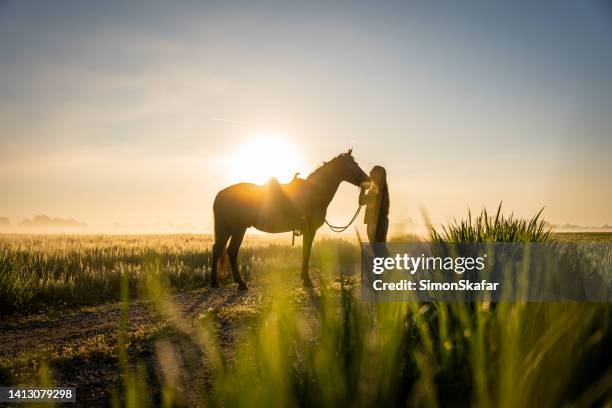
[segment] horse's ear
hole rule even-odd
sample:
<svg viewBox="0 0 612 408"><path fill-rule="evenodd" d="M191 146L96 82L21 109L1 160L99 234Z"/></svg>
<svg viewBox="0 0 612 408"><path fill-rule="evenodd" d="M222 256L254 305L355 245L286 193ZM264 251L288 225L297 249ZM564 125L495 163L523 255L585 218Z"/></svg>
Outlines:
<svg viewBox="0 0 612 408"><path fill-rule="evenodd" d="M350 148L347 153L349 155L351 155L353 150L354 149Z"/></svg>

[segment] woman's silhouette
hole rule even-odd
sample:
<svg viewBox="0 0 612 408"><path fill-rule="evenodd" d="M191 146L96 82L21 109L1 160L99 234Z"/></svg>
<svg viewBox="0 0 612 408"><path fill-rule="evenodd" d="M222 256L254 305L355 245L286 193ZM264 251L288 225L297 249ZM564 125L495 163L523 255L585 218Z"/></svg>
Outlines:
<svg viewBox="0 0 612 408"><path fill-rule="evenodd" d="M386 242L389 223L388 218L390 202L385 168L381 166L374 166L370 172L370 177L372 182L369 188L362 186L359 198L359 205L366 205L364 222L367 226L367 233L370 243L384 243Z"/></svg>

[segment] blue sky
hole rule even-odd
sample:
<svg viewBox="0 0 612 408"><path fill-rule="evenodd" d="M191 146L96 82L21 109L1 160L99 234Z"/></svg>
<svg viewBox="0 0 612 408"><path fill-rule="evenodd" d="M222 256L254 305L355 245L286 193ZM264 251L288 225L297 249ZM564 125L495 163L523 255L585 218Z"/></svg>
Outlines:
<svg viewBox="0 0 612 408"><path fill-rule="evenodd" d="M289 139L300 157L288 172L307 170L351 146L364 169L379 163L388 168L392 193L392 221L419 220L421 206L439 223L464 214L467 208L493 207L502 199L506 209L527 217L546 205L545 215L551 222L596 225L611 223L612 83L612 6L604 1L496 2L348 2L331 4L310 2L189 2L173 3L131 2L0 2L0 169L0 215L16 220L39 213L77 218L89 224L183 222L205 227L211 223L210 205L216 191L233 181L227 174L240 178L240 169L230 169L234 152L262 133ZM330 209L331 218L340 221L352 214L356 191L345 185Z"/></svg>

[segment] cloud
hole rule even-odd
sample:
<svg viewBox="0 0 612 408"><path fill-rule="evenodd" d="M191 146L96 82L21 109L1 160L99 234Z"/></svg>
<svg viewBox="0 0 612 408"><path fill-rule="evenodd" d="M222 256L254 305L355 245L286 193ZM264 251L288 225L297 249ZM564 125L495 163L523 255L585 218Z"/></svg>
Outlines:
<svg viewBox="0 0 612 408"><path fill-rule="evenodd" d="M8 226L10 225L10 221L9 218L5 217L0 217L0 226Z"/></svg>

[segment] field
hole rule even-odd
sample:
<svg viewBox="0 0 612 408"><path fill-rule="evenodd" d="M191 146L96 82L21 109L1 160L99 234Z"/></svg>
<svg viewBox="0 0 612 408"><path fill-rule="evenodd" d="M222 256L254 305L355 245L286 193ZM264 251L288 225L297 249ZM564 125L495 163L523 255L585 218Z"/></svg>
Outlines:
<svg viewBox="0 0 612 408"><path fill-rule="evenodd" d="M240 267L250 286L247 292L239 292L228 277L220 289L208 289L211 237L199 235L81 236L0 235L0 383L76 386L78 406L149 406L248 406L368 406L372 405L433 406L582 406L605 405L612 401L612 310L608 304L578 303L369 303L359 300L359 250L356 239L317 239L310 265L315 288L305 291L298 276L302 245L290 246L290 238L247 237L240 255ZM581 240L612 241L612 234L578 234L548 235L535 224L507 220L472 231L471 225L484 222L478 219L433 235L432 239Z"/></svg>

